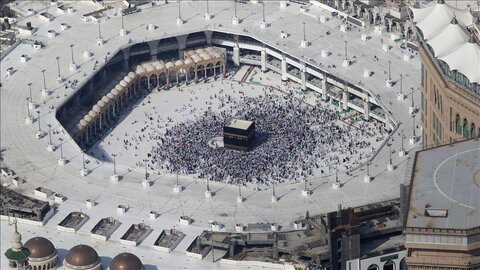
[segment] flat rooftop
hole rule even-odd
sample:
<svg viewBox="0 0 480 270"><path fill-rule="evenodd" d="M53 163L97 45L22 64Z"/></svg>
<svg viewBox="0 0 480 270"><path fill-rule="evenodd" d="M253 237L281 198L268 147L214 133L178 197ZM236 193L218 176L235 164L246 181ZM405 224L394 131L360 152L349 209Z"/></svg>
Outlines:
<svg viewBox="0 0 480 270"><path fill-rule="evenodd" d="M246 130L255 122L246 120L238 119L231 119L229 123L225 126L228 127L238 129Z"/></svg>
<svg viewBox="0 0 480 270"><path fill-rule="evenodd" d="M407 222L407 227L451 229L466 229L480 226L480 142L478 138L417 152L411 184L410 204Z"/></svg>

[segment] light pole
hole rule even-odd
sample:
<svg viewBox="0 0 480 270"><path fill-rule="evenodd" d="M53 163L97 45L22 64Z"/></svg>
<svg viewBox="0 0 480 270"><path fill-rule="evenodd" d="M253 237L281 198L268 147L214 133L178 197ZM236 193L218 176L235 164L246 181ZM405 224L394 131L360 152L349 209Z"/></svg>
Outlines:
<svg viewBox="0 0 480 270"><path fill-rule="evenodd" d="M47 89L46 82L46 78L45 74L46 70L44 69L42 69L43 82L42 96L44 96L44 97L48 95L49 93L49 91Z"/></svg>
<svg viewBox="0 0 480 270"><path fill-rule="evenodd" d="M115 183L119 181L119 177L117 173L116 166L116 157L117 155L115 154L110 155L113 157L113 174L111 176L111 181Z"/></svg>
<svg viewBox="0 0 480 270"><path fill-rule="evenodd" d="M63 80L62 75L61 77L60 66L59 59L61 58L58 56L56 57L57 65L57 82L61 83Z"/></svg>
<svg viewBox="0 0 480 270"><path fill-rule="evenodd" d="M236 6L237 8L236 4L236 0L232 0L234 1L234 18L237 18L237 9Z"/></svg>
<svg viewBox="0 0 480 270"><path fill-rule="evenodd" d="M27 106L27 119L31 119L31 115L29 105L29 99L27 96L26 100Z"/></svg>
<svg viewBox="0 0 480 270"><path fill-rule="evenodd" d="M116 154L112 154L113 160L113 174L114 174L118 173L116 171Z"/></svg>
<svg viewBox="0 0 480 270"><path fill-rule="evenodd" d="M387 165L387 169L388 171L392 171L394 170L394 166L392 160L392 151L391 146L392 148L392 143L390 143L389 145L388 143L389 155L389 161Z"/></svg>
<svg viewBox="0 0 480 270"><path fill-rule="evenodd" d="M61 139L59 139L60 143L59 148L60 146L60 158L63 159L64 159L63 152L63 140Z"/></svg>
<svg viewBox="0 0 480 270"><path fill-rule="evenodd" d="M364 182L367 183L371 182L372 178L370 175L369 166L369 162L367 159L366 168L366 175L364 177Z"/></svg>
<svg viewBox="0 0 480 270"><path fill-rule="evenodd" d="M86 165L85 156L85 152L82 151L82 169L80 171L81 176L84 177L89 174L89 170L87 170Z"/></svg>
<svg viewBox="0 0 480 270"><path fill-rule="evenodd" d="M388 81L391 81L391 62L392 61L388 60Z"/></svg>
<svg viewBox="0 0 480 270"><path fill-rule="evenodd" d="M102 39L101 30L100 21L98 21L98 39L101 40Z"/></svg>
<svg viewBox="0 0 480 270"><path fill-rule="evenodd" d="M399 86L400 90L400 94L403 95L403 74L400 74L400 81Z"/></svg>
<svg viewBox="0 0 480 270"><path fill-rule="evenodd" d="M144 162L145 170L145 180L148 180L148 172L147 169L148 171L147 167L148 165L147 166L147 161L145 158Z"/></svg>
<svg viewBox="0 0 480 270"><path fill-rule="evenodd" d="M29 94L30 102L33 103L32 92L32 86L31 88L32 84L31 82L27 84L29 88Z"/></svg>
<svg viewBox="0 0 480 270"><path fill-rule="evenodd" d="M262 3L262 14L263 20L262 20L264 24L265 22L265 6L263 2ZM305 32L304 35L305 37Z"/></svg>
<svg viewBox="0 0 480 270"><path fill-rule="evenodd" d="M82 169L85 170L86 170L85 155L85 154L82 150Z"/></svg>
<svg viewBox="0 0 480 270"><path fill-rule="evenodd" d="M70 44L71 56L71 64L72 66L75 65L74 56L73 50L74 44Z"/></svg>
<svg viewBox="0 0 480 270"><path fill-rule="evenodd" d="M302 24L303 26L303 40L306 41L306 32L305 27L306 29L306 24L303 20Z"/></svg>
<svg viewBox="0 0 480 270"><path fill-rule="evenodd" d="M60 156L58 160L58 165L62 166L66 164L66 161L63 155L63 141L60 137L59 141L60 141L59 145L60 151Z"/></svg>
<svg viewBox="0 0 480 270"><path fill-rule="evenodd" d="M344 41L345 47L344 45L344 49L345 59L343 60L347 61L348 59L348 54L347 47L348 41Z"/></svg>
<svg viewBox="0 0 480 270"><path fill-rule="evenodd" d="M38 133L40 134L42 133L40 119L40 111L37 111L37 115L38 129Z"/></svg>
<svg viewBox="0 0 480 270"><path fill-rule="evenodd" d="M211 233L211 244L212 256L212 260L213 264L215 262L214 255L213 237L213 223L214 223L210 218L210 222L209 222L211 226L210 225Z"/></svg>
<svg viewBox="0 0 480 270"><path fill-rule="evenodd" d="M53 145L51 137L51 127L52 126L48 125L49 140L49 144L52 145Z"/></svg>
<svg viewBox="0 0 480 270"><path fill-rule="evenodd" d="M178 18L181 19L181 0L179 0L178 3L179 3L178 6Z"/></svg>

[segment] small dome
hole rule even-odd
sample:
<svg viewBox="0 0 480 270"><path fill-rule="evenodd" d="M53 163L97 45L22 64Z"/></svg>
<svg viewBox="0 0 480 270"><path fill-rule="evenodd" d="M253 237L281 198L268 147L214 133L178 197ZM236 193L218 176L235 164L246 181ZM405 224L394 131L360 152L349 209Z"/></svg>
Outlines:
<svg viewBox="0 0 480 270"><path fill-rule="evenodd" d="M55 254L56 254L57 251L51 241L43 237L36 237L29 239L24 245L24 247L28 249L30 252L29 258L42 258L49 257Z"/></svg>
<svg viewBox="0 0 480 270"><path fill-rule="evenodd" d="M193 63L193 60L191 59L187 59L183 62L187 65L189 65Z"/></svg>
<svg viewBox="0 0 480 270"><path fill-rule="evenodd" d="M124 89L124 87L118 84L115 86L116 91L117 90L120 91Z"/></svg>
<svg viewBox="0 0 480 270"><path fill-rule="evenodd" d="M167 70L168 69L172 67L174 67L174 64L171 62L167 62L165 66L166 66Z"/></svg>
<svg viewBox="0 0 480 270"><path fill-rule="evenodd" d="M93 119L90 115L88 115L88 114L84 116L83 120L84 120L88 123L89 122Z"/></svg>
<svg viewBox="0 0 480 270"><path fill-rule="evenodd" d="M96 105L93 106L93 111L97 112L97 113L101 112L101 110L100 106Z"/></svg>
<svg viewBox="0 0 480 270"><path fill-rule="evenodd" d="M114 257L111 262L109 266L110 270L141 270L143 269L143 265L140 259L135 255L131 253L121 253Z"/></svg>
<svg viewBox="0 0 480 270"><path fill-rule="evenodd" d="M135 79L136 77L136 73L132 72L129 72L128 75L130 78Z"/></svg>
<svg viewBox="0 0 480 270"><path fill-rule="evenodd" d="M97 103L98 106L103 107L107 104L101 100L100 99Z"/></svg>
<svg viewBox="0 0 480 270"><path fill-rule="evenodd" d="M155 65L156 70L162 70L166 67L162 64L160 63Z"/></svg>
<svg viewBox="0 0 480 270"><path fill-rule="evenodd" d="M208 47L205 49L207 52L214 51L216 50L212 47Z"/></svg>
<svg viewBox="0 0 480 270"><path fill-rule="evenodd" d="M88 115L92 117L93 118L97 116L99 114L93 110L92 110L90 111L89 111Z"/></svg>
<svg viewBox="0 0 480 270"><path fill-rule="evenodd" d="M203 60L210 60L213 58L209 55L205 55L204 57L203 55Z"/></svg>
<svg viewBox="0 0 480 270"><path fill-rule="evenodd" d="M178 60L175 62L175 66L182 66L184 64L183 60Z"/></svg>
<svg viewBox="0 0 480 270"><path fill-rule="evenodd" d="M205 50L200 48L201 49L198 49L197 48L196 53L201 54L205 52Z"/></svg>
<svg viewBox="0 0 480 270"><path fill-rule="evenodd" d="M70 265L72 266L83 267L93 265L100 263L100 259L96 251L91 247L87 245L77 245L70 249L65 258L65 262Z"/></svg>
<svg viewBox="0 0 480 270"><path fill-rule="evenodd" d="M149 64L145 66L145 69L149 72L151 72L155 70L155 67L153 65Z"/></svg>
<svg viewBox="0 0 480 270"><path fill-rule="evenodd" d="M102 102L103 101L106 103L110 102L110 100L107 96L103 96L102 98Z"/></svg>
<svg viewBox="0 0 480 270"><path fill-rule="evenodd" d="M111 93L115 96L119 94L119 91L116 89L112 89L110 93Z"/></svg>
<svg viewBox="0 0 480 270"><path fill-rule="evenodd" d="M111 98L111 100L115 98L115 96L111 93L107 93L106 97L107 96L110 100Z"/></svg>
<svg viewBox="0 0 480 270"><path fill-rule="evenodd" d="M122 86L125 87L128 85L126 81L122 80L118 83Z"/></svg>
<svg viewBox="0 0 480 270"><path fill-rule="evenodd" d="M128 83L130 83L132 80L133 79L128 76L125 76L123 80Z"/></svg>
<svg viewBox="0 0 480 270"><path fill-rule="evenodd" d="M81 126L86 127L88 124L88 122L83 119L82 118L79 122L79 123Z"/></svg>

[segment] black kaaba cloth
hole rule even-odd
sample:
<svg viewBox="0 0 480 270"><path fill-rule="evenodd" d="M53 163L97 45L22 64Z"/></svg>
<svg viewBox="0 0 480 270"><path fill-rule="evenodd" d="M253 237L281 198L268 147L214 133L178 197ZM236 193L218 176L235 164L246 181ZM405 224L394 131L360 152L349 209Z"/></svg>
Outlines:
<svg viewBox="0 0 480 270"><path fill-rule="evenodd" d="M236 119L232 119L223 127L223 135L224 147L243 151L248 151L253 146L255 138L255 122L246 120Z"/></svg>

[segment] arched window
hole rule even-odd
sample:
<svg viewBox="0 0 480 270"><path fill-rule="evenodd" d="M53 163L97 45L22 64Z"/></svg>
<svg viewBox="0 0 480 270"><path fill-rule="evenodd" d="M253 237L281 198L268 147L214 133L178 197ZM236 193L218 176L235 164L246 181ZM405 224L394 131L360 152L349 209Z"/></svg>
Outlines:
<svg viewBox="0 0 480 270"><path fill-rule="evenodd" d="M471 126L470 136L471 138L475 138L479 135L476 133L476 127L474 123L472 123Z"/></svg>
<svg viewBox="0 0 480 270"><path fill-rule="evenodd" d="M383 267L383 270L395 270L395 263L393 261L389 261L385 263Z"/></svg>
<svg viewBox="0 0 480 270"><path fill-rule="evenodd" d="M400 262L399 270L406 270L408 269L407 266L405 258L403 258Z"/></svg>
<svg viewBox="0 0 480 270"><path fill-rule="evenodd" d="M379 270L379 269L378 265L374 264L370 265L367 269L368 270Z"/></svg>
<svg viewBox="0 0 480 270"><path fill-rule="evenodd" d="M459 114L456 114L455 125L455 127L456 133L461 134L461 127L460 118Z"/></svg>
<svg viewBox="0 0 480 270"><path fill-rule="evenodd" d="M469 138L469 127L468 122L466 118L464 118L463 123L463 137L465 138Z"/></svg>

